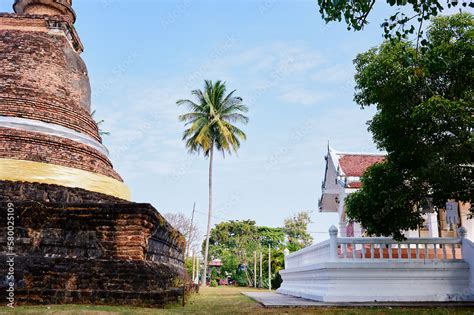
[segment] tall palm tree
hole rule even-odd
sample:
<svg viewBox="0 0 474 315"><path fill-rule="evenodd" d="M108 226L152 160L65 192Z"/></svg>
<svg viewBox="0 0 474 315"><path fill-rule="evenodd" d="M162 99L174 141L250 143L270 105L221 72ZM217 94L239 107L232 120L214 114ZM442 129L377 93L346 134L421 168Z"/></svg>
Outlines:
<svg viewBox="0 0 474 315"><path fill-rule="evenodd" d="M242 114L248 111L248 107L242 104L242 98L233 95L235 90L227 94L225 83L218 81L214 83L206 79L204 86L204 91L198 90L194 90L190 93L196 98L196 102L186 99L177 101L177 105L185 105L190 112L179 116L179 120L185 122L186 128L183 135L183 138L190 153L203 153L205 157L209 157L209 198L208 219L204 263L203 278L204 284L206 280L208 261L209 241L211 225L212 209L212 184L213 162L214 150L221 151L225 157L226 152L230 154L237 151L240 146L240 140L246 140L246 134L232 123L248 123L248 117Z"/></svg>

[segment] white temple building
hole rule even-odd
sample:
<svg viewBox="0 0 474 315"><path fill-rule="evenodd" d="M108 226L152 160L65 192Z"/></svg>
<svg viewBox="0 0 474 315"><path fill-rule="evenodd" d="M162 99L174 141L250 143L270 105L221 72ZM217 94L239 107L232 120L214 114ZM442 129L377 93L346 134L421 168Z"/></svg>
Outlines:
<svg viewBox="0 0 474 315"><path fill-rule="evenodd" d="M319 212L327 212L338 213L339 223L339 236L344 237L359 237L364 236L364 232L359 223L350 222L346 217L345 198L362 187L361 178L366 169L375 163L382 162L386 156L382 153L370 153L340 152L328 146L328 151L325 157L326 163L324 177L322 184L322 194L319 200ZM468 219L470 205L451 201L446 206L449 210L442 209L424 214L425 222L424 227L416 231L408 231L404 234L408 237L458 237L457 232L459 227L464 226L467 230L466 238L474 240L474 220Z"/></svg>
<svg viewBox="0 0 474 315"><path fill-rule="evenodd" d="M350 153L340 152L328 147L322 193L319 203L319 211L338 213L340 227L332 226L328 232L328 239L292 253L285 252L285 269L279 272L283 281L278 293L324 302L338 303L353 302L433 302L474 301L474 242L471 241L474 229L473 220L468 220L470 205L449 200L444 209L425 209L425 226L416 231L407 231L405 240L398 241L388 237L377 237L367 236L359 224L348 222L346 215L345 201L347 196L361 188L361 177L368 167L385 159L383 154Z"/></svg>

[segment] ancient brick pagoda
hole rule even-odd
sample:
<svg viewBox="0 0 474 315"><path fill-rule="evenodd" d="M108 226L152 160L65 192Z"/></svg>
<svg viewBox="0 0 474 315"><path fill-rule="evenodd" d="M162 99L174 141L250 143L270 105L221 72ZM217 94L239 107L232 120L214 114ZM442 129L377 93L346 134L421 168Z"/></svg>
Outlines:
<svg viewBox="0 0 474 315"><path fill-rule="evenodd" d="M91 90L86 66L80 55L84 48L73 25L76 19L71 0L16 0L13 6L14 14L0 13L0 237L1 247L0 260L4 261L10 252L15 253L15 303L95 303L164 305L179 294L178 284L184 275L182 257L184 242L183 236L173 229L151 205L130 202L130 192L108 159L108 152L101 139L97 125L91 115ZM7 209L13 205L15 221L15 248L7 248ZM7 275L6 264L0 264L2 275ZM9 286L5 276L0 285ZM3 296L7 290L0 289Z"/></svg>

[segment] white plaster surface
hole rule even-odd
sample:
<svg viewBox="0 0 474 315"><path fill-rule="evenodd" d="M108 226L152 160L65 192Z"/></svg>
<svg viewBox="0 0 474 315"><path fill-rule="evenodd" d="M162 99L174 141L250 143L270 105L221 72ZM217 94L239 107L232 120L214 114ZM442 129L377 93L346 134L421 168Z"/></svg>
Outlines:
<svg viewBox="0 0 474 315"><path fill-rule="evenodd" d="M373 262L367 261L345 262L338 261L334 262L318 263L297 268L287 269L280 271L283 281L282 286L278 289L279 293L325 302L394 302L463 301L471 299L470 280L469 276L470 270L469 265L463 261L449 261L445 262L437 261L393 261Z"/></svg>
<svg viewBox="0 0 474 315"><path fill-rule="evenodd" d="M0 127L17 129L26 131L37 132L69 139L89 146L95 149L105 156L109 155L107 148L101 143L97 141L88 135L76 131L66 127L41 121L23 118L0 116Z"/></svg>

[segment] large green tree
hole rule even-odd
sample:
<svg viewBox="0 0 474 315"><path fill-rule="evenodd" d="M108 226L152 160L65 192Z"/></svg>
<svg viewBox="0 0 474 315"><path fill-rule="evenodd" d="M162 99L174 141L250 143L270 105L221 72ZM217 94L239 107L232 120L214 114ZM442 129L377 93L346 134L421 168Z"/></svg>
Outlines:
<svg viewBox="0 0 474 315"><path fill-rule="evenodd" d="M311 221L309 212L302 211L284 220L284 230L287 236L288 240L288 248L290 252L296 251L307 246L311 245L313 239L311 235L307 232L308 225Z"/></svg>
<svg viewBox="0 0 474 315"><path fill-rule="evenodd" d="M360 222L371 234L402 237L400 230L414 229L422 223L422 212L433 207L443 207L448 198L472 203L474 142L473 141L474 119L473 91L474 73L474 20L472 14L463 13L445 17L440 17L433 20L424 39L426 50L416 50L416 44L401 40L387 42L358 56L355 60L356 72L356 91L355 100L361 107L376 106L377 112L369 124L376 145L387 152L387 159L382 163L374 166L367 171L362 180L364 188L347 199L347 213L350 219Z"/></svg>
<svg viewBox="0 0 474 315"><path fill-rule="evenodd" d="M206 80L204 86L204 90L194 90L190 93L196 98L196 101L185 99L177 101L177 104L186 106L190 112L179 116L180 121L185 122L186 128L183 135L183 138L190 153L203 153L205 157L209 157L209 173L208 178L209 190L208 219L206 240L206 244L203 267L203 279L206 279L208 259L208 252L212 213L212 187L213 165L214 150L221 151L223 154L228 153L237 152L240 146L240 141L246 139L246 134L233 123L248 123L248 117L243 114L247 112L248 108L242 102L242 97L234 96L235 90L227 94L225 83L218 81L214 82Z"/></svg>
<svg viewBox="0 0 474 315"><path fill-rule="evenodd" d="M398 39L405 37L410 34L416 33L418 39L423 35L423 22L439 15L447 8L456 7L474 7L474 2L466 0L457 1L447 0L443 1L435 0L386 0L385 3L392 7L394 12L381 23L384 30L384 34L385 38ZM361 30L369 23L369 16L375 6L376 0L318 0L320 14L326 22L344 20L348 29Z"/></svg>

